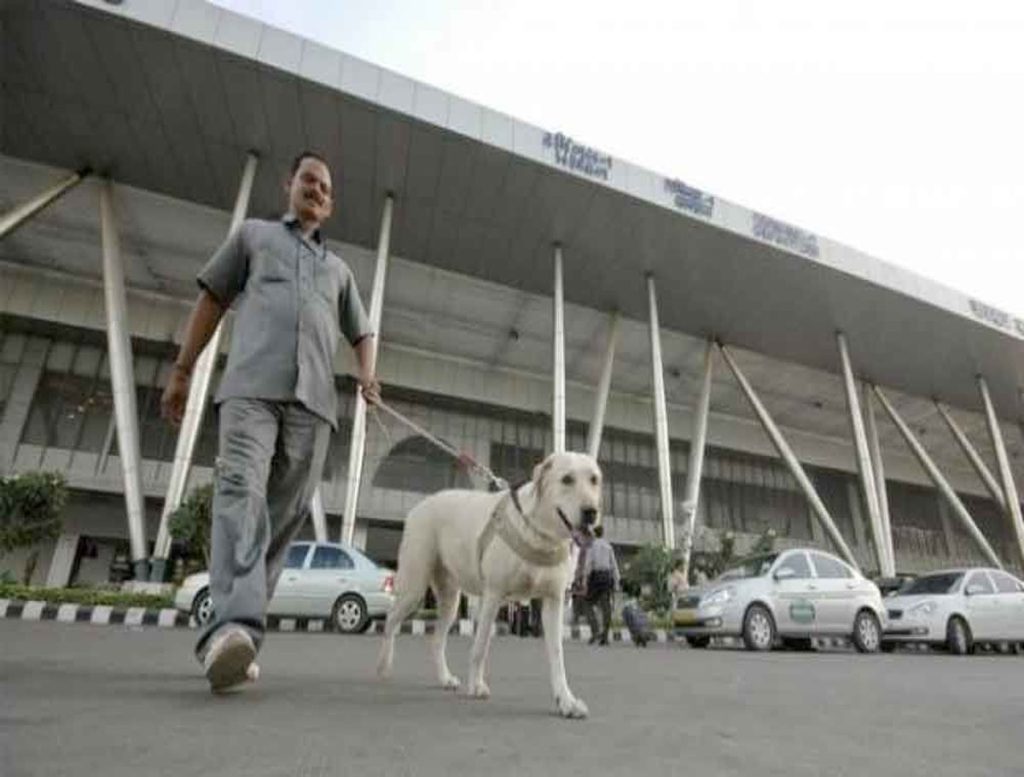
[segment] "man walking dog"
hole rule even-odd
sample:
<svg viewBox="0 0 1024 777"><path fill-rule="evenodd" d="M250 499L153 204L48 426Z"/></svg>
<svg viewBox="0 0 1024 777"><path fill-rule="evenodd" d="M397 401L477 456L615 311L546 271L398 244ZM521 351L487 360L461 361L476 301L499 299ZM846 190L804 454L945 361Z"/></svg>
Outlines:
<svg viewBox="0 0 1024 777"><path fill-rule="evenodd" d="M225 371L215 400L219 409L219 435L211 533L210 589L215 617L199 638L195 650L214 692L226 690L258 675L254 660L264 636L266 606L275 589L288 546L308 517L310 499L321 476L331 429L338 423L333 363L340 333L353 346L359 367L359 385L369 403L379 399L370 339L373 335L349 267L328 249L320 229L333 211L332 180L326 161L313 152L303 152L295 159L285 186L289 210L280 221L246 220L215 253L197 277L201 292L187 323L184 339L162 399L163 416L176 425L181 424L193 367L227 309L237 300L234 332Z"/></svg>

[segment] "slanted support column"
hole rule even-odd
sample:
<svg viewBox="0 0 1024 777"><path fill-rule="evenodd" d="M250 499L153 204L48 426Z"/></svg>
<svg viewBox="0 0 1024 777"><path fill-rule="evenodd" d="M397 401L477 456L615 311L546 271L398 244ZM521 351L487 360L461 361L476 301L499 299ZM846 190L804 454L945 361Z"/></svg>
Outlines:
<svg viewBox="0 0 1024 777"><path fill-rule="evenodd" d="M554 247L553 317L553 386L552 409L552 440L554 453L563 453L566 449L566 430L565 403L566 397L565 376L564 319L563 268L562 246L556 243Z"/></svg>
<svg viewBox="0 0 1024 777"><path fill-rule="evenodd" d="M943 418L954 437L991 495L1003 512L1007 514L1007 506L1004 493L991 471L952 415L948 408L943 403L936 401L935 405L939 415Z"/></svg>
<svg viewBox="0 0 1024 777"><path fill-rule="evenodd" d="M108 347L119 456L122 468L130 547L135 579L147 580L148 562L144 521L144 505L141 476L137 407L132 352L127 320L125 284L121 253L112 204L112 184L108 179L100 186L100 206L103 276Z"/></svg>
<svg viewBox="0 0 1024 777"><path fill-rule="evenodd" d="M687 477L683 502L685 532L683 541L682 560L682 572L685 580L689 580L689 568L696 525L696 517L698 509L699 492L705 455L707 429L712 381L714 342L710 339L707 344L700 392L697 404L694 410L693 426L688 461Z"/></svg>
<svg viewBox="0 0 1024 777"><path fill-rule="evenodd" d="M988 388L984 376L978 375L977 379L986 414L989 431L996 456L997 463L1004 494L1003 502L1005 511L1010 520L1022 563L1024 563L1024 522L1017 490L1010 466L1002 434Z"/></svg>
<svg viewBox="0 0 1024 777"><path fill-rule="evenodd" d="M835 523L806 473L787 442L731 355L728 349L720 342L719 349L780 456L784 461L808 500L816 517L843 558L853 567L859 569L859 565L856 558L843 538Z"/></svg>
<svg viewBox="0 0 1024 777"><path fill-rule="evenodd" d="M881 405L898 429L922 467L942 494L958 519L980 548L989 562L1001 570L1003 565L987 540L974 522L968 511L952 487L945 478L906 423L902 419L878 386L874 384L872 388Z"/></svg>
<svg viewBox="0 0 1024 777"><path fill-rule="evenodd" d="M843 372L844 384L856 455L856 462L861 480L864 503L866 507L879 570L884 576L891 577L895 573L894 562L888 553L888 544L884 537L884 527L881 520L875 483L860 405L858 393L845 336L842 332L838 332L836 338Z"/></svg>
<svg viewBox="0 0 1024 777"><path fill-rule="evenodd" d="M88 176L90 172L89 168L84 168L54 184L22 204L0 217L0 241L24 223L58 199Z"/></svg>
<svg viewBox="0 0 1024 777"><path fill-rule="evenodd" d="M30 413L32 401L43 373L51 343L48 339L40 337L29 337L10 388L0 423L0 475L12 472L21 438Z"/></svg>
<svg viewBox="0 0 1024 777"><path fill-rule="evenodd" d="M674 507L672 490L671 469L666 399L655 281L653 275L648 274L647 279L649 310L650 343L651 347L654 420L663 528L663 541L669 549L675 549Z"/></svg>
<svg viewBox="0 0 1024 777"><path fill-rule="evenodd" d="M888 558L892 563L895 571L896 561L889 509L885 476L884 463L882 456L874 407L873 396L870 388L865 388L865 404L867 424L867 434L871 459L871 464L877 495L880 523L882 530L882 538L885 544Z"/></svg>
<svg viewBox="0 0 1024 777"><path fill-rule="evenodd" d="M205 409L210 386L215 369L224 327L223 320L218 326L194 365L187 401L177 439L167 492L162 509L151 572L151 581L162 582L166 572L166 562L170 551L171 539L169 528L170 517L183 501ZM235 231L245 219L258 164L257 156L250 152L246 159L229 226L229 234Z"/></svg>
<svg viewBox="0 0 1024 777"><path fill-rule="evenodd" d="M341 531L341 541L349 545L353 543L365 448L367 403L357 387L348 465L346 493ZM378 248L369 309L369 316L373 339L370 349L371 360L375 366L380 340L380 330L385 286L388 263L394 199L389 193L385 198L382 210Z"/></svg>
<svg viewBox="0 0 1024 777"><path fill-rule="evenodd" d="M314 491L310 504L310 509L314 532L314 536L317 542L328 542L326 515L321 492L321 487L319 484Z"/></svg>
<svg viewBox="0 0 1024 777"><path fill-rule="evenodd" d="M588 454L594 458L598 458L609 396L619 329L620 316L617 312L612 315L603 365L595 399L593 418L588 431L587 450Z"/></svg>

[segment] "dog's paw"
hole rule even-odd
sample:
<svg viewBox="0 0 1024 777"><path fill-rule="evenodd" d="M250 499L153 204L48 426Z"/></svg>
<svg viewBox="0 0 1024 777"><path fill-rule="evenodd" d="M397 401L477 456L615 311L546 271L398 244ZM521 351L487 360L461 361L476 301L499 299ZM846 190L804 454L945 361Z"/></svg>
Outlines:
<svg viewBox="0 0 1024 777"><path fill-rule="evenodd" d="M588 717L589 713L588 707L582 700L578 699L571 695L560 696L556 698L556 706L558 714L564 718L575 719L582 719Z"/></svg>
<svg viewBox="0 0 1024 777"><path fill-rule="evenodd" d="M482 699L489 699L491 694L490 690L486 683L480 680L477 684L470 686L467 693L471 698Z"/></svg>
<svg viewBox="0 0 1024 777"><path fill-rule="evenodd" d="M457 691L461 686L461 682L458 677L452 674L450 674L440 682L443 690Z"/></svg>

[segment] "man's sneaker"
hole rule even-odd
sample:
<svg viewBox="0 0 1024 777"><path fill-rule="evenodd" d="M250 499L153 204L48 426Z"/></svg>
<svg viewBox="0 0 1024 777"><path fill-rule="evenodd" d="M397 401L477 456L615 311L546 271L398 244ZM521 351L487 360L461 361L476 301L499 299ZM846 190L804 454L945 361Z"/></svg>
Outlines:
<svg viewBox="0 0 1024 777"><path fill-rule="evenodd" d="M229 628L214 637L204 661L204 670L212 691L216 693L225 691L250 679L250 668L256 655L256 650L253 640L247 632L240 628ZM258 666L254 673L258 677Z"/></svg>

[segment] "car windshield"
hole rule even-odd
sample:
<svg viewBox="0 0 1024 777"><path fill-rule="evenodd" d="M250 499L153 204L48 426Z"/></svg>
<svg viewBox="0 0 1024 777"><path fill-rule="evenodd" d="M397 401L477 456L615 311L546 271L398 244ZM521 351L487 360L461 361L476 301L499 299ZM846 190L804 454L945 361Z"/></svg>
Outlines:
<svg viewBox="0 0 1024 777"><path fill-rule="evenodd" d="M722 573L719 579L724 580L731 580L758 577L767 574L773 563L778 557L778 552L750 557L735 564Z"/></svg>
<svg viewBox="0 0 1024 777"><path fill-rule="evenodd" d="M964 575L959 572L951 572L924 576L914 579L906 584L899 593L903 595L930 594L947 594L952 592Z"/></svg>

